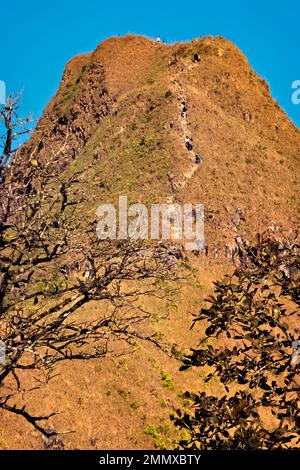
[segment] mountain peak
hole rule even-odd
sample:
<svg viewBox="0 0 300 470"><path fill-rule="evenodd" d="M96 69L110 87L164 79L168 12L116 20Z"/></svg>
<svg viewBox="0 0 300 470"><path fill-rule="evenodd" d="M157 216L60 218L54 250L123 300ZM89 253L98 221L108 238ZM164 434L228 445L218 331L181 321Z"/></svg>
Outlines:
<svg viewBox="0 0 300 470"><path fill-rule="evenodd" d="M288 227L294 227L297 219L296 196L298 189L295 175L300 152L300 133L271 96L268 84L253 71L244 55L233 43L222 37L206 37L169 45L141 36L112 37L100 43L93 53L77 56L67 64L59 90L48 106L25 150L41 162L49 159L49 149L57 158L57 164L68 171L75 171L77 167L90 166L90 179L95 182L92 196L85 194L92 213L100 201L114 198L119 194L128 193L133 200L148 200L202 202L210 214L206 227L208 241L219 250L224 248L224 244L232 241L241 227L249 234L274 222L284 221ZM247 214L247 222L236 227L232 222L238 208ZM193 151L186 150L185 137L192 139ZM195 163L196 153L201 156L201 166Z"/></svg>

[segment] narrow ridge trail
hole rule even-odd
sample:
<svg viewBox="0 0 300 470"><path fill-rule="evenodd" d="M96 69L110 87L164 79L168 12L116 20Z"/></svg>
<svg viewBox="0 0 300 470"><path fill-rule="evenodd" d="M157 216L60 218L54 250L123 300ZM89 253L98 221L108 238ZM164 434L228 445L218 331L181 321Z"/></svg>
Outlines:
<svg viewBox="0 0 300 470"><path fill-rule="evenodd" d="M179 124L179 128L182 135L181 141L183 146L184 144L184 139L187 135L192 141L192 135L189 124L188 119L188 104L186 96L183 87L178 78L180 72L177 72L174 78L171 79L171 86L177 98L178 102L178 109L179 113L178 118ZM179 190L183 189L199 167L199 166L195 161L195 156L197 152L193 150L189 150L184 146L186 153L185 162L187 166L187 170L182 174L181 178L176 178L176 182L175 180L174 183L173 195L167 198L169 203L175 202L176 197L175 193L175 189Z"/></svg>

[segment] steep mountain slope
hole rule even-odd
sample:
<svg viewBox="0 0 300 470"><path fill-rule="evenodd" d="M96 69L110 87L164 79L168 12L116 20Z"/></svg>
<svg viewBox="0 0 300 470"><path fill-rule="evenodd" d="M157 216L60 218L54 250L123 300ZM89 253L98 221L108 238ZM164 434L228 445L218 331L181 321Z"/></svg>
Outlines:
<svg viewBox="0 0 300 470"><path fill-rule="evenodd" d="M187 202L204 204L206 213L205 236L209 254L188 254L190 278L176 298L169 319L160 323L157 330L179 349L186 349L195 343L202 331L190 331L192 314L200 308L215 279L233 268L227 260L239 234L252 238L256 232L278 224L294 231L299 223L299 175L300 133L272 98L268 86L251 68L244 55L232 43L221 37L209 37L172 45L158 44L146 38L131 36L112 38L100 44L93 53L74 58L67 65L58 91L47 107L32 137L22 152L43 168L51 158L60 169L62 179L79 170L85 170L85 183L80 187L78 214L89 214L92 219L97 207L102 202L116 202L119 195L127 194L131 202ZM149 346L142 346L138 352L119 360L108 359L61 368L63 375L49 384L43 392L33 393L31 406L38 409L43 403L43 412L52 411L54 403L64 403L64 414L55 418L59 429L75 429L76 433L65 436L66 448L138 448L160 446L171 447L175 433L167 417L180 400L178 396L191 382L198 389L200 377L195 372L179 373L177 362ZM0 447L40 447L40 438L28 428L23 436L14 437L4 425L0 433ZM192 138L193 150L189 152L184 143L185 136ZM195 164L195 153L199 153L204 161L199 164Z"/></svg>
<svg viewBox="0 0 300 470"><path fill-rule="evenodd" d="M223 250L225 240L230 243L237 230L232 222L237 216L237 208L241 209L246 219L244 229L248 234L273 222L291 226L297 221L297 195L299 191L299 167L300 133L271 97L267 84L254 73L243 54L230 42L220 37L199 39L186 44L163 45L142 37L128 36L124 38L112 38L100 44L93 53L74 58L67 65L59 90L48 106L29 145L30 155L43 163L48 160L49 154L56 155L57 164L71 172L79 168L88 168L88 187L87 210L93 212L99 203L125 192L133 199L148 202L172 200L203 203L207 211L207 243L215 249ZM186 135L192 138L194 146L193 152L188 152L183 143ZM198 166L194 163L194 151L201 155L204 162Z"/></svg>

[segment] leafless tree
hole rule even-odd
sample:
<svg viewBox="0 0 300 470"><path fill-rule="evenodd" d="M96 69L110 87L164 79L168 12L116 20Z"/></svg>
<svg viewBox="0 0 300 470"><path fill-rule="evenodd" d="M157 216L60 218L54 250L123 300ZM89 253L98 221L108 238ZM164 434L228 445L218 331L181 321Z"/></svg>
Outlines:
<svg viewBox="0 0 300 470"><path fill-rule="evenodd" d="M3 126L5 130L0 139L0 144L2 151L0 162L0 177L17 150L18 148L16 144L20 139L20 138L30 132L30 125L32 122L32 117L20 118L18 115L18 111L21 100L22 92L16 96L12 94L9 95L4 105L0 106L0 130Z"/></svg>
<svg viewBox="0 0 300 470"><path fill-rule="evenodd" d="M81 172L67 178L54 173L53 166L43 162L31 161L24 151L14 151L12 143L16 137L16 128L29 122L18 118L17 111L19 101L9 97L7 104L0 110L6 129L1 165L0 249L1 253L0 292L0 338L6 347L6 360L0 366L0 409L20 415L48 438L57 434L46 422L51 416L34 416L27 407L18 407L18 393L26 391L23 374L38 373L39 378L33 388L40 387L52 377L59 362L69 360L85 360L102 357L111 352L115 341L123 341L125 346L138 340L149 341L161 347L155 335L145 321L153 314L145 309L145 295L166 298L166 293L162 286L166 280L175 276L170 269L170 263L176 265L176 256L167 245L147 245L125 241L99 241L96 236L95 221L91 223L81 215L79 220L75 210L79 201L76 189L86 176ZM92 302L99 302L98 317L89 318L83 307Z"/></svg>

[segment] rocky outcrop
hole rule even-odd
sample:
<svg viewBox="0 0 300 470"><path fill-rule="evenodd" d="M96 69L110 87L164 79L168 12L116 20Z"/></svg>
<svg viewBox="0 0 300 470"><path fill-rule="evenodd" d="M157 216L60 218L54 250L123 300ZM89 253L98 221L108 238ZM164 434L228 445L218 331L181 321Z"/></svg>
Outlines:
<svg viewBox="0 0 300 470"><path fill-rule="evenodd" d="M50 160L61 169L66 168L85 146L92 133L100 122L103 117L107 116L111 107L111 101L106 87L104 70L102 64L95 62L91 63L87 62L83 64L80 70L75 73L70 63L67 67L57 94L50 103L39 123L32 138L27 145L25 149L30 158L37 159L41 166L46 165Z"/></svg>

